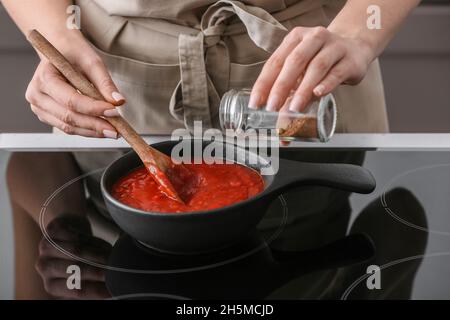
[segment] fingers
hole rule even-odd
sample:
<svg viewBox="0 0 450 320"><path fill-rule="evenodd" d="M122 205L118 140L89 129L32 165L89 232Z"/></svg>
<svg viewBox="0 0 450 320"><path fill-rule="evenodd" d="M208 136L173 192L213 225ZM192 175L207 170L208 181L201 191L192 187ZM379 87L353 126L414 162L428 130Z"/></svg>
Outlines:
<svg viewBox="0 0 450 320"><path fill-rule="evenodd" d="M257 109L266 103L271 89L283 67L286 59L295 47L302 41L303 29L299 27L290 32L283 41L279 48L274 52L265 64L260 74L253 87L249 103L249 108Z"/></svg>
<svg viewBox="0 0 450 320"><path fill-rule="evenodd" d="M125 99L123 95L119 91L113 81L105 65L102 60L98 56L96 58L86 62L87 63L81 66L84 71L86 75L93 84L100 92L107 101L116 106L124 105Z"/></svg>
<svg viewBox="0 0 450 320"><path fill-rule="evenodd" d="M67 214L62 214L49 222L46 227L47 234L54 240L65 241L80 241L80 234L87 236L92 236L92 231L91 226L89 220L84 216L72 215L69 213L65 213Z"/></svg>
<svg viewBox="0 0 450 320"><path fill-rule="evenodd" d="M314 96L314 89L318 89L315 91L322 94L322 87L316 88L320 82L329 72L334 65L344 57L345 53L344 49L338 46L333 46L331 45L320 51L312 60L309 64L302 81L294 94L289 110L295 112L304 111ZM316 96L320 96L320 94Z"/></svg>
<svg viewBox="0 0 450 320"><path fill-rule="evenodd" d="M359 84L363 79L366 73L370 63L363 61L360 56L348 56L348 53L346 57L345 57L334 66L327 75L317 86L314 90L315 94L322 96L328 94L338 86L342 84L355 85Z"/></svg>
<svg viewBox="0 0 450 320"><path fill-rule="evenodd" d="M44 277L44 287L47 293L54 297L58 298L67 299L106 299L111 297L108 291L104 282L88 281L81 281L81 289L77 289L69 290L67 284L67 279L54 278L46 279Z"/></svg>
<svg viewBox="0 0 450 320"><path fill-rule="evenodd" d="M40 121L60 130L69 135L76 135L95 138L103 138L105 137L113 139L117 139L118 135L114 128L111 127L107 122L103 123L104 120L97 118L84 116L80 114L72 113L63 109L62 110L55 107L51 111L52 113L48 112L43 109L38 107L35 105L31 105L31 109L37 116ZM98 129L104 126L106 129Z"/></svg>
<svg viewBox="0 0 450 320"><path fill-rule="evenodd" d="M95 281L104 281L105 277L104 270L100 268L95 267L69 260L64 259L46 258L39 258L36 263L35 267L38 273L44 278L66 278L70 275L67 273L68 267L75 264L80 267L80 273L82 280Z"/></svg>
<svg viewBox="0 0 450 320"><path fill-rule="evenodd" d="M290 54L286 59L285 63L272 88L267 103L267 110L271 111L275 111L279 110L290 94L292 89L294 89L298 79L305 70L307 66L314 57L321 49L324 43L322 38L309 36L304 39Z"/></svg>
<svg viewBox="0 0 450 320"><path fill-rule="evenodd" d="M35 105L31 105L31 109L37 116L40 121L60 130L65 133L69 135L77 135L86 137L99 138L103 138L104 135L92 130L85 129L81 128L78 128L63 122L51 114L41 110L41 109L36 107Z"/></svg>
<svg viewBox="0 0 450 320"><path fill-rule="evenodd" d="M102 101L97 101L81 94L67 82L51 64L44 65L45 69L40 77L40 91L51 97L61 105L69 110L93 116L104 116L106 111L118 113L113 104Z"/></svg>
<svg viewBox="0 0 450 320"><path fill-rule="evenodd" d="M41 95L38 94L39 103L38 108L47 113L51 113L55 117L67 126L80 129L92 131L96 132L100 136L104 136L106 131L115 132L115 128L105 120L99 117L90 116L71 110L60 105L49 96L41 94ZM115 134L113 138L118 138ZM67 133L69 132L63 131Z"/></svg>
<svg viewBox="0 0 450 320"><path fill-rule="evenodd" d="M114 127L101 117L112 117L119 116L119 112L113 104L103 101L97 101L81 94L70 85L49 62L42 61L38 67L34 76L27 89L26 96L27 101L30 103L32 111L36 114L41 121L59 129L67 134L101 138L105 137L114 139L118 139L118 134Z"/></svg>
<svg viewBox="0 0 450 320"><path fill-rule="evenodd" d="M294 89L295 91L290 108L293 112L303 111L314 97L321 97L329 93L342 83L351 84L357 84L363 79L371 60L372 54L363 43L350 38L346 38L332 32L323 27L315 27L313 28L297 28L290 32L281 45L270 58L265 65L253 88L250 100L249 107L257 108L266 103L268 111L277 111L284 105L286 100L291 94ZM301 78L300 86L295 87Z"/></svg>
<svg viewBox="0 0 450 320"><path fill-rule="evenodd" d="M322 81L317 85L313 91L316 96L321 97L326 95L332 92L332 90L343 83L346 79L346 71L349 67L345 61L341 61L332 68Z"/></svg>
<svg viewBox="0 0 450 320"><path fill-rule="evenodd" d="M101 138L106 137L114 139L117 139L117 133L114 127L105 120L99 117L85 115L65 107L59 104L48 95L37 92L33 94L33 101L35 103L31 105L31 109L41 121L59 129L69 135L79 135L87 137L94 137Z"/></svg>
<svg viewBox="0 0 450 320"><path fill-rule="evenodd" d="M74 241L56 241L58 248L51 243L44 239L39 243L39 253L40 257L53 258L68 259L69 257L67 253L71 254L79 258L89 261L102 264L106 263L112 246L100 239L94 238L90 239L85 239ZM60 248L67 252L65 252L61 252Z"/></svg>

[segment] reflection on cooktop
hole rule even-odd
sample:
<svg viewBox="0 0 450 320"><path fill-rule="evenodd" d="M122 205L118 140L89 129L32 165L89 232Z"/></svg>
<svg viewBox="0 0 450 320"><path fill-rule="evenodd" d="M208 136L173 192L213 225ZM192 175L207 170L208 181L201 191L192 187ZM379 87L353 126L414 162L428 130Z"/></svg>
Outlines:
<svg viewBox="0 0 450 320"><path fill-rule="evenodd" d="M289 191L272 203L257 229L246 238L224 249L206 254L192 255L179 255L163 253L145 246L120 230L103 210L96 188L102 169L73 180L52 194L41 211L40 222L44 236L40 238L39 251L36 264L39 276L46 284L45 289L53 297L102 299L106 298L123 299L143 298L148 299L394 299L427 298L426 292L433 292L434 297L450 298L447 273L450 268L450 216L448 212L450 200L447 194L450 189L450 153L321 152L295 154L297 160L317 161L325 158L327 162L362 163L374 173L378 186L372 195L356 195L323 187L308 186ZM82 185L88 186L87 214L77 214L74 205L64 207L65 201ZM74 265L80 267L81 290L69 290L65 279L67 267Z"/></svg>
<svg viewBox="0 0 450 320"><path fill-rule="evenodd" d="M107 271L106 278L107 287L115 297L130 297L144 293L188 298L189 299L260 299L265 298L276 289L295 279L311 272L348 265L366 260L372 256L374 249L370 240L364 235L352 235L315 250L300 252L287 252L272 250L266 244L258 235L254 234L235 246L220 252L206 255L194 256L178 256L165 254L143 247L126 235L117 241L113 248L109 265L131 270L141 269L142 272ZM250 250L254 253L247 255Z"/></svg>
<svg viewBox="0 0 450 320"><path fill-rule="evenodd" d="M201 256L179 256L163 254L140 245L129 237L125 236L118 240L112 250L109 265L123 269L142 270L142 272L126 272L108 271L106 278L107 287L114 296L130 297L144 293L196 299L222 299L299 298L400 298L407 298L420 258L405 262L397 272L388 274L389 279L383 278L383 289L370 292L365 285L352 287L352 282L366 274L367 266L373 265L382 266L391 261L395 261L404 257L417 256L423 253L426 242L426 234L422 237L415 237L411 229L394 221L382 213L383 209L376 200L362 212L351 230L351 235L321 247L303 251L282 251L271 248L256 233L238 245L218 253ZM394 207L399 206L407 209L410 220L426 225L423 209L411 193L404 189L395 189L387 195L392 201ZM393 241L409 249L399 251L392 245ZM261 248L247 257L242 254L248 252L253 248ZM236 260L232 258L244 256ZM223 261L232 261L224 264Z"/></svg>

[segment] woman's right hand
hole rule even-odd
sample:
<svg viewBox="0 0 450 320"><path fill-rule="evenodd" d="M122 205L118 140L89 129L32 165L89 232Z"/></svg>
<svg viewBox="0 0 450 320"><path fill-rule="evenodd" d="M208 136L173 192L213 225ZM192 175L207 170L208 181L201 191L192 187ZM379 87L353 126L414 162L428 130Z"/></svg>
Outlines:
<svg viewBox="0 0 450 320"><path fill-rule="evenodd" d="M117 139L118 134L114 127L101 117L112 117L120 115L116 107L122 105L125 101L124 97L119 93L117 88L113 82L106 67L101 59L85 39L80 36L65 42L69 45L63 50L59 48L70 62L83 73L102 94L107 102L103 101L97 101L81 94L69 84L56 68L43 58L38 66L26 92L26 99L30 103L32 111L36 114L40 121L59 129L67 134L101 138L102 137Z"/></svg>

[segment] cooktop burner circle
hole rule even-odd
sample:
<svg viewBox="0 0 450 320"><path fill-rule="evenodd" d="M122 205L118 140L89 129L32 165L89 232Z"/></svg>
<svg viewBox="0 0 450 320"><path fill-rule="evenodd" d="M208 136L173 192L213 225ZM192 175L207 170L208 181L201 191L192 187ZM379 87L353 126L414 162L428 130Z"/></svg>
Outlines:
<svg viewBox="0 0 450 320"><path fill-rule="evenodd" d="M385 210L392 218L405 225L416 230L439 235L450 236L450 231L442 230L438 230L438 227L430 226L421 226L409 220L407 214L402 214L402 208L394 208L390 202L387 193L393 188L399 186L407 186L412 191L419 201L424 197L428 201L421 201L422 205L427 206L424 210L431 214L439 221L439 215L445 215L446 212L439 212L443 209L445 211L450 207L450 199L448 196L448 191L450 188L450 164L435 164L416 168L404 172L396 176L387 183L381 196L381 203ZM435 225L437 226L448 225L445 223L440 223L436 222ZM433 187L433 185L441 187ZM442 186L447 186L448 188Z"/></svg>

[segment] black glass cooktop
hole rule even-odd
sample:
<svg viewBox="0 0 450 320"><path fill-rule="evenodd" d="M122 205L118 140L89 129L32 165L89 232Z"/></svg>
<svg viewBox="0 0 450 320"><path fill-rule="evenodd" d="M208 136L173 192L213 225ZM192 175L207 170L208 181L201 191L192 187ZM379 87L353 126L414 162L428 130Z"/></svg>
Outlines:
<svg viewBox="0 0 450 320"><path fill-rule="evenodd" d="M102 172L102 166L75 179L73 172L61 178L37 215L41 229L34 240L36 251L25 250L18 263L36 263L37 269L24 266L21 272L28 272L36 281L18 285L19 289L55 297L138 299L144 298L157 299L450 299L450 152L314 151L287 151L281 156L297 160L362 164L372 172L377 182L377 188L371 195L358 195L323 187L307 186L289 191L274 201L256 230L234 245L219 251L198 255L167 254L144 246L120 230L109 217L99 200L96 182ZM69 203L77 196L76 185L85 185L86 214L79 214L78 203ZM22 204L16 202L15 207L28 208L33 197L22 193ZM52 161L52 156L42 154L34 160L38 167L40 161ZM81 289L77 289L77 273L81 278ZM33 186L35 180L29 179L26 184ZM47 176L42 172L42 180Z"/></svg>

